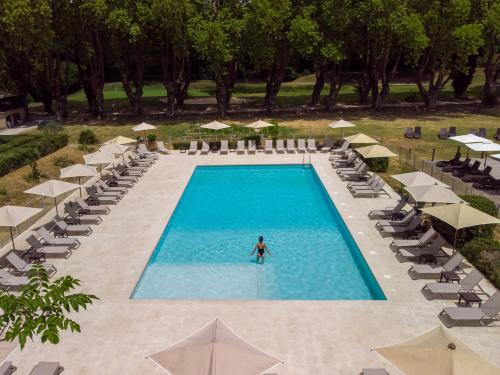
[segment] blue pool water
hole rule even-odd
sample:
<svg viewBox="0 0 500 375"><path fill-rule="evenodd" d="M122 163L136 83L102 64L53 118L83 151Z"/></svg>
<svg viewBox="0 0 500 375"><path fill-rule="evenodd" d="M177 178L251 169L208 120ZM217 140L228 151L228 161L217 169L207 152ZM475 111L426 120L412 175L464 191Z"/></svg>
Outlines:
<svg viewBox="0 0 500 375"><path fill-rule="evenodd" d="M360 300L385 299L384 295L312 166L294 165L234 166L197 167L194 172L132 295L136 299L241 299L292 300ZM273 256L266 256L264 265L257 264L254 257L249 256L259 235L263 235Z"/></svg>

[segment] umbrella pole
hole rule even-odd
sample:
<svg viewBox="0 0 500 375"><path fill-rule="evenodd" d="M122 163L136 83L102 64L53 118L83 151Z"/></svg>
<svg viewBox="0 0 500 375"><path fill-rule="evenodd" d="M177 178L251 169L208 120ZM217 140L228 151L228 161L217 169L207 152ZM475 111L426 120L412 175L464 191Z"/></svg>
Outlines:
<svg viewBox="0 0 500 375"><path fill-rule="evenodd" d="M80 185L79 189L81 199L82 197L81 182L81 177L79 175L78 180L78 184Z"/></svg>
<svg viewBox="0 0 500 375"><path fill-rule="evenodd" d="M57 199L58 198L54 197L54 202L56 210L56 214L59 216L57 204Z"/></svg>
<svg viewBox="0 0 500 375"><path fill-rule="evenodd" d="M455 253L456 249L456 245L458 234L459 229L456 229L455 232L454 238L453 249L453 253Z"/></svg>
<svg viewBox="0 0 500 375"><path fill-rule="evenodd" d="M16 250L15 247L14 239L12 231L12 227L9 226L9 229L12 243L13 249L14 250Z"/></svg>

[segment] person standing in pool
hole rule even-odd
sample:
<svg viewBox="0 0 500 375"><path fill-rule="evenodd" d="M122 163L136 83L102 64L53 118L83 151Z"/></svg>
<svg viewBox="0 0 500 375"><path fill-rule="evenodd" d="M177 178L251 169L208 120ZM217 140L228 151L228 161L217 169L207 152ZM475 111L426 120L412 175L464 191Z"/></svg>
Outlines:
<svg viewBox="0 0 500 375"><path fill-rule="evenodd" d="M257 250L256 258L256 262L259 263L264 264L265 251L266 252L271 256L273 256L272 255L267 246L263 241L263 236L259 236L259 241L255 246L250 256L254 256L253 255Z"/></svg>

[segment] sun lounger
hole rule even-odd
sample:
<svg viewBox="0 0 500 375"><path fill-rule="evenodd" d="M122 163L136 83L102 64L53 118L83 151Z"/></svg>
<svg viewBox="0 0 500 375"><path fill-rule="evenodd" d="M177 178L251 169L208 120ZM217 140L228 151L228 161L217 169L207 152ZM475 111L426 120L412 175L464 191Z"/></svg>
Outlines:
<svg viewBox="0 0 500 375"><path fill-rule="evenodd" d="M165 154L170 154L169 150L166 148L163 141L157 141L157 148L160 153Z"/></svg>
<svg viewBox="0 0 500 375"><path fill-rule="evenodd" d="M64 221L71 225L72 224L94 224L98 225L103 221L99 215L85 214L79 214L76 210L71 203L64 203L65 211L67 215L64 219Z"/></svg>
<svg viewBox="0 0 500 375"><path fill-rule="evenodd" d="M413 128L409 127L407 128L406 129L404 133L404 137L407 138L413 138L414 134L414 132Z"/></svg>
<svg viewBox="0 0 500 375"><path fill-rule="evenodd" d="M110 187L124 187L129 188L133 187L133 182L131 181L117 180L113 175L109 174L106 174L102 177Z"/></svg>
<svg viewBox="0 0 500 375"><path fill-rule="evenodd" d="M23 276L13 275L7 271L8 270L2 268L1 270L0 268L0 285L1 287L5 287L8 289L11 287L21 287L29 283L29 279L27 276ZM3 373L0 370L0 375Z"/></svg>
<svg viewBox="0 0 500 375"><path fill-rule="evenodd" d="M138 180L138 177L134 176L124 175L119 174L117 170L112 169L111 172L113 177L118 181L122 181L130 183L139 181Z"/></svg>
<svg viewBox="0 0 500 375"><path fill-rule="evenodd" d="M208 154L210 150L210 147L208 142L204 141L202 141L202 146L200 152L200 154Z"/></svg>
<svg viewBox="0 0 500 375"><path fill-rule="evenodd" d="M59 362L39 362L31 371L29 375L57 375L63 372L64 368L60 366Z"/></svg>
<svg viewBox="0 0 500 375"><path fill-rule="evenodd" d="M498 319L498 315L500 312L500 291L497 290L490 298L479 307L450 307L444 308L439 315L447 315L451 319L453 324L456 322L478 322L485 325L491 321Z"/></svg>
<svg viewBox="0 0 500 375"><path fill-rule="evenodd" d="M447 139L449 137L449 133L446 130L446 128L440 128L438 135L438 138L443 139Z"/></svg>
<svg viewBox="0 0 500 375"><path fill-rule="evenodd" d="M129 191L128 190L126 187L115 186L113 187L107 184L107 182L103 180L98 180L96 183L105 191L118 192L124 194L125 194Z"/></svg>
<svg viewBox="0 0 500 375"><path fill-rule="evenodd" d="M487 138L486 128L482 127L483 128L480 128L474 133L475 135L483 138Z"/></svg>
<svg viewBox="0 0 500 375"><path fill-rule="evenodd" d="M387 370L380 368L363 368L363 369L360 375L389 375L389 373Z"/></svg>
<svg viewBox="0 0 500 375"><path fill-rule="evenodd" d="M77 234L83 234L90 235L92 232L92 228L87 225L69 225L62 220L59 216L55 216L51 222L53 225L51 229L55 236L60 236L67 237L68 235Z"/></svg>
<svg viewBox="0 0 500 375"><path fill-rule="evenodd" d="M155 154L150 153L146 154L139 149L135 151L137 153L138 157L141 161L146 161L151 163L151 164L155 162L158 158L158 157L155 152Z"/></svg>
<svg viewBox="0 0 500 375"><path fill-rule="evenodd" d="M436 163L436 166L441 168L450 165L457 165L461 164L460 159L461 157L461 153L457 151L453 159L449 160L439 161Z"/></svg>
<svg viewBox="0 0 500 375"><path fill-rule="evenodd" d="M283 153L285 152L284 141L279 139L276 142L276 149L277 153Z"/></svg>
<svg viewBox="0 0 500 375"><path fill-rule="evenodd" d="M98 206L105 205L117 204L119 201L116 197L104 196L99 196L95 188L91 187L88 188L86 188L86 193L87 191L88 196L86 200L89 204L90 205L94 205Z"/></svg>
<svg viewBox="0 0 500 375"><path fill-rule="evenodd" d="M194 140L193 139L190 143L190 147L188 151L188 154L196 154L196 153L198 150L198 142Z"/></svg>
<svg viewBox="0 0 500 375"><path fill-rule="evenodd" d="M339 170L344 169L351 169L355 166L356 162L358 165L361 161L361 160L357 154L351 153L345 159L341 159L333 160L331 164L333 168L335 168Z"/></svg>
<svg viewBox="0 0 500 375"><path fill-rule="evenodd" d="M496 179L492 177L488 178L486 178L478 182L473 183L472 187L476 189L487 190L499 190L500 188L500 179Z"/></svg>
<svg viewBox="0 0 500 375"><path fill-rule="evenodd" d="M317 150L315 140L314 138L311 138L307 140L307 148L308 152L313 153L315 153Z"/></svg>
<svg viewBox="0 0 500 375"><path fill-rule="evenodd" d="M341 178L346 180L353 179L359 179L365 176L368 171L369 171L369 167L365 164L363 164L359 169L352 171L348 171L348 170L338 173Z"/></svg>
<svg viewBox="0 0 500 375"><path fill-rule="evenodd" d="M18 273L23 274L27 273L34 265L26 262L14 252L11 252L6 255L5 259L7 260L12 267L14 271ZM45 263L41 263L42 266L48 274L50 277L57 272L57 270L54 265Z"/></svg>
<svg viewBox="0 0 500 375"><path fill-rule="evenodd" d="M244 153L245 151L245 141L243 140L239 140L237 141L237 145L236 152L239 153Z"/></svg>
<svg viewBox="0 0 500 375"><path fill-rule="evenodd" d="M409 224L409 223L416 215L417 214L415 210L411 210L405 214L403 218L399 219L380 220L376 223L376 227L388 226L388 225L392 226L405 225L405 226Z"/></svg>
<svg viewBox="0 0 500 375"><path fill-rule="evenodd" d="M82 198L78 197L76 198L75 199L75 203L80 207L77 212L84 214L108 214L110 211L109 207L102 205L92 206L87 204Z"/></svg>
<svg viewBox="0 0 500 375"><path fill-rule="evenodd" d="M371 218L392 218L396 215L403 211L403 209L407 204L407 199L402 198L394 207L387 207L383 209L379 210L371 210L368 215Z"/></svg>
<svg viewBox="0 0 500 375"><path fill-rule="evenodd" d="M294 153L296 150L295 146L295 142L294 139L287 139L286 145L286 149L288 153Z"/></svg>
<svg viewBox="0 0 500 375"><path fill-rule="evenodd" d="M343 173L344 172L355 172L359 171L362 167L362 166L366 165L363 161L359 161L352 167L340 167L336 168L336 173L339 174Z"/></svg>
<svg viewBox="0 0 500 375"><path fill-rule="evenodd" d="M330 152L333 154L345 154L347 151L349 147L349 143L348 141L344 141L340 147L336 149L332 149Z"/></svg>
<svg viewBox="0 0 500 375"><path fill-rule="evenodd" d="M134 170L145 171L153 164L153 161L149 161L144 159L137 158L133 158L132 155L127 155L127 160L129 161L129 165L126 165L128 169Z"/></svg>
<svg viewBox="0 0 500 375"><path fill-rule="evenodd" d="M452 171L452 175L456 177L461 177L467 175L465 174L469 174L479 171L479 167L481 163L481 162L476 160L476 161L473 162L472 166L463 168L455 169Z"/></svg>
<svg viewBox="0 0 500 375"><path fill-rule="evenodd" d="M397 254L409 259L416 258L420 258L424 256L429 255L438 256L439 252L442 252L442 257L447 255L442 251L442 247L446 244L446 240L442 236L438 235L436 239L432 241L429 245L421 247L409 247L399 248Z"/></svg>
<svg viewBox="0 0 500 375"><path fill-rule="evenodd" d="M26 240L31 247L29 251L33 251L40 254L47 255L64 255L64 257L68 257L72 252L69 246L65 246L61 245L55 246L50 245L48 246L41 243L34 235L29 235Z"/></svg>
<svg viewBox="0 0 500 375"><path fill-rule="evenodd" d="M105 191L97 184L94 185L90 187L90 189L94 189L97 193L99 197L112 197L117 199L121 199L123 197L123 193L116 191Z"/></svg>
<svg viewBox="0 0 500 375"><path fill-rule="evenodd" d="M328 138L326 138L325 143L325 145L321 147L320 151L323 153L332 151L334 147L334 142L332 139Z"/></svg>
<svg viewBox="0 0 500 375"><path fill-rule="evenodd" d="M427 264L417 264L410 267L409 272L416 276L424 278L433 278L440 277L442 271L446 271L450 272L456 269L460 264L464 258L460 253L456 252L448 261L441 266L432 267L431 265Z"/></svg>
<svg viewBox="0 0 500 375"><path fill-rule="evenodd" d="M272 153L273 151L273 141L271 140L265 140L264 149L265 153Z"/></svg>
<svg viewBox="0 0 500 375"><path fill-rule="evenodd" d="M307 149L305 142L305 139L298 139L297 144L298 142L297 148L298 152L304 153L308 150Z"/></svg>
<svg viewBox="0 0 500 375"><path fill-rule="evenodd" d="M220 147L220 154L228 154L229 150L228 140L221 140Z"/></svg>
<svg viewBox="0 0 500 375"><path fill-rule="evenodd" d="M477 182L491 177L492 166L486 166L485 170L480 171L478 170L471 174L467 174L462 177L462 181L467 182Z"/></svg>
<svg viewBox="0 0 500 375"><path fill-rule="evenodd" d="M439 283L441 282L427 283L422 289L423 291L428 290L430 293L429 297L433 298L435 296L450 296L457 297L459 292L472 292L473 290L479 283L483 279L483 275L476 269L474 269L459 282L461 283Z"/></svg>
<svg viewBox="0 0 500 375"><path fill-rule="evenodd" d="M10 361L5 361L0 367L0 375L10 375L16 371L17 369L17 367L12 365L12 362Z"/></svg>
<svg viewBox="0 0 500 375"><path fill-rule="evenodd" d="M380 233L385 234L389 234L395 236L401 236L405 237L408 233L411 233L415 231L421 223L421 218L417 216L413 218L411 222L406 226L387 226L381 227L380 232Z"/></svg>
<svg viewBox="0 0 500 375"><path fill-rule="evenodd" d="M416 126L415 129L413 136L414 139L421 139L422 135L421 131L421 127L420 126Z"/></svg>
<svg viewBox="0 0 500 375"><path fill-rule="evenodd" d="M450 126L449 129L448 133L449 137L453 137L457 135L456 131L456 127L452 126Z"/></svg>
<svg viewBox="0 0 500 375"><path fill-rule="evenodd" d="M442 170L444 172L451 172L455 169L465 168L469 165L470 159L471 158L466 158L465 160L456 165L448 165L443 167Z"/></svg>
<svg viewBox="0 0 500 375"><path fill-rule="evenodd" d="M364 187L372 184L372 183L380 178L377 174L373 173L373 174L369 176L367 180L363 181L356 181L350 182L347 186L349 189L357 187Z"/></svg>
<svg viewBox="0 0 500 375"><path fill-rule="evenodd" d="M147 156L153 157L157 158L156 153L148 150L145 145L146 144L140 143L138 146L138 151L143 154Z"/></svg>
<svg viewBox="0 0 500 375"><path fill-rule="evenodd" d="M386 185L384 181L380 181L373 189L363 190L353 190L351 194L355 197L373 197L378 196L383 193L385 193L384 189L382 188Z"/></svg>
<svg viewBox="0 0 500 375"><path fill-rule="evenodd" d="M500 140L500 128L497 128L495 133L493 137L496 140Z"/></svg>
<svg viewBox="0 0 500 375"><path fill-rule="evenodd" d="M381 179L380 177L376 175L372 175L369 179L370 182L367 185L366 183L358 185L351 185L351 183L350 182L347 186L349 190L361 190L372 189L379 183ZM356 181L351 182L356 184ZM373 179L372 176L376 176Z"/></svg>
<svg viewBox="0 0 500 375"><path fill-rule="evenodd" d="M426 232L422 234L420 238L416 239L397 239L393 240L390 246L393 246L398 249L403 248L412 247L422 247L427 245L433 240L437 233L431 226Z"/></svg>
<svg viewBox="0 0 500 375"><path fill-rule="evenodd" d="M248 153L255 153L256 151L256 144L255 140L250 140L252 139L248 140L248 147L247 149Z"/></svg>
<svg viewBox="0 0 500 375"><path fill-rule="evenodd" d="M49 232L46 228L42 226L35 231L41 238L44 245L57 246L68 246L74 249L80 245L80 241L76 238L68 238L70 237L64 238L52 237Z"/></svg>

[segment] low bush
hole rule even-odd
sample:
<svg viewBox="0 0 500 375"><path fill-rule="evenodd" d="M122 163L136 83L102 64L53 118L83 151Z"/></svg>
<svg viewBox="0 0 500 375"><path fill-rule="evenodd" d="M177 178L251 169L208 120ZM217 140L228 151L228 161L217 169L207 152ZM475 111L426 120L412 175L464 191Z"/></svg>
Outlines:
<svg viewBox="0 0 500 375"><path fill-rule="evenodd" d="M497 288L500 288L500 243L492 238L482 238L475 238L465 244L460 250L460 251L476 268L482 272L484 276L490 280Z"/></svg>
<svg viewBox="0 0 500 375"><path fill-rule="evenodd" d="M183 142L179 141L181 142L174 142L173 141L172 146L174 150L189 149L190 145L190 142Z"/></svg>
<svg viewBox="0 0 500 375"><path fill-rule="evenodd" d="M261 140L261 136L259 135L248 135L250 136L245 136L243 139L246 141L250 140L254 140L256 144L257 148L260 144Z"/></svg>
<svg viewBox="0 0 500 375"><path fill-rule="evenodd" d="M99 141L95 133L90 129L85 129L80 132L79 137L78 143L82 145L94 145L99 143Z"/></svg>
<svg viewBox="0 0 500 375"><path fill-rule="evenodd" d="M369 159L364 159L365 163L369 166L370 170L374 172L387 172L389 165L389 158L367 158Z"/></svg>
<svg viewBox="0 0 500 375"><path fill-rule="evenodd" d="M152 133L151 133L147 135L147 139L149 142L153 142L156 141L157 137L156 134Z"/></svg>
<svg viewBox="0 0 500 375"><path fill-rule="evenodd" d="M59 156L52 159L52 164L60 168L64 168L74 164L76 162L67 156L63 155L64 156Z"/></svg>
<svg viewBox="0 0 500 375"><path fill-rule="evenodd" d="M497 207L495 203L491 200L485 197L474 195L461 195L460 197L472 207L477 209L485 213L494 217L497 217ZM481 226L475 227L465 229L461 231L460 238L462 242L467 242L471 240L476 237L492 237L495 228L494 225L485 225Z"/></svg>
<svg viewBox="0 0 500 375"><path fill-rule="evenodd" d="M68 137L67 134L61 133L49 133L41 135L30 135L13 138L11 141L0 145L0 177L14 170L31 163L38 159L51 153L67 145L68 141Z"/></svg>
<svg viewBox="0 0 500 375"><path fill-rule="evenodd" d="M63 128L62 124L52 121L41 121L38 126L38 130L41 130L48 133L54 133L59 132L63 130Z"/></svg>

